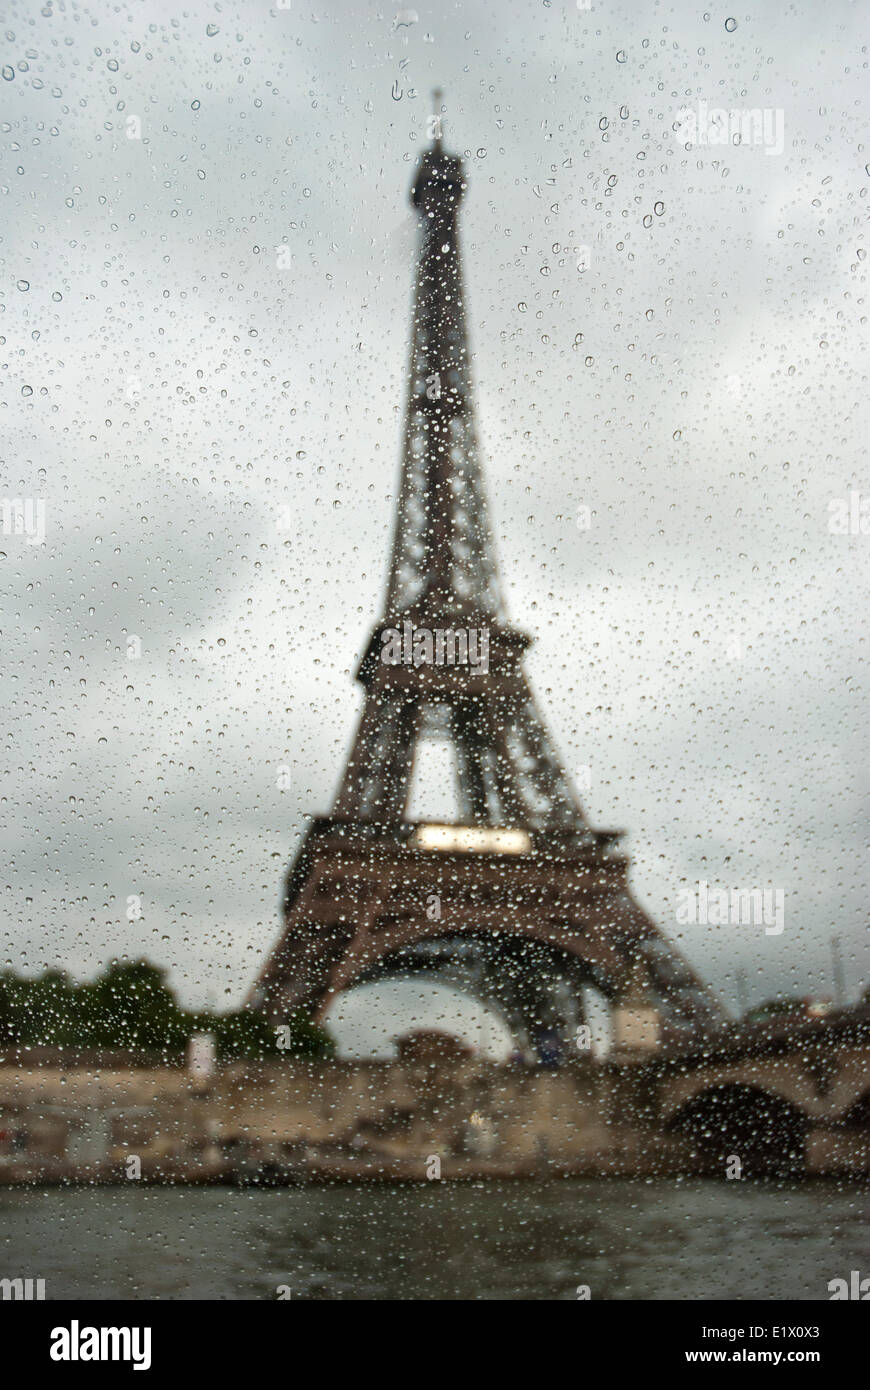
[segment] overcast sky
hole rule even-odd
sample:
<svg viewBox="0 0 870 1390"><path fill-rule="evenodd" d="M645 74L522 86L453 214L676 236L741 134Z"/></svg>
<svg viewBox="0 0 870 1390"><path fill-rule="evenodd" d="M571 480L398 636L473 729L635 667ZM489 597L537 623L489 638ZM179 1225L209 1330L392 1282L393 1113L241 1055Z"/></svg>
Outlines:
<svg viewBox="0 0 870 1390"><path fill-rule="evenodd" d="M2 497L45 500L45 543L4 535L3 957L28 972L59 964L89 978L114 954L146 955L167 966L184 1003L238 1004L277 933L280 884L308 816L328 812L361 702L351 674L382 603L396 494L416 233L407 195L438 83L445 89L445 144L464 156L469 182L461 223L479 429L499 561L511 619L535 635L527 669L564 760L598 828L625 828L635 894L733 1009L741 967L752 1004L778 991L831 994L831 935L840 936L850 998L870 973L867 894L868 785L867 624L870 536L830 534L830 499L869 494L866 323L868 176L866 10L857 5L691 4L464 3L407 9L333 3L39 3L2 4ZM678 892L696 882L785 890L785 929L676 925ZM782 152L754 143L689 145L673 127L699 105L782 114Z"/></svg>

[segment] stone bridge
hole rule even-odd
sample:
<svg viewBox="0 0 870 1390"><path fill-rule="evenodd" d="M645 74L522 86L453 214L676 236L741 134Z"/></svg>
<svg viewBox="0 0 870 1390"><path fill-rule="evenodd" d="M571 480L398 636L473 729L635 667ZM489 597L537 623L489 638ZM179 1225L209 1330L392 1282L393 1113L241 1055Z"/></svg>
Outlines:
<svg viewBox="0 0 870 1390"><path fill-rule="evenodd" d="M777 1168L777 1153L787 1168L870 1170L870 1006L860 1006L815 1020L732 1027L705 1049L663 1050L643 1066L624 1099L637 1123L692 1140L707 1156L744 1153L756 1167Z"/></svg>
<svg viewBox="0 0 870 1390"><path fill-rule="evenodd" d="M715 1063L684 1074L663 1075L658 1090L658 1117L664 1123L670 1125L683 1109L711 1092L735 1087L759 1091L801 1112L809 1121L824 1124L849 1123L857 1109L870 1103L870 1048L850 1048L836 1055L833 1067L822 1075L801 1054Z"/></svg>

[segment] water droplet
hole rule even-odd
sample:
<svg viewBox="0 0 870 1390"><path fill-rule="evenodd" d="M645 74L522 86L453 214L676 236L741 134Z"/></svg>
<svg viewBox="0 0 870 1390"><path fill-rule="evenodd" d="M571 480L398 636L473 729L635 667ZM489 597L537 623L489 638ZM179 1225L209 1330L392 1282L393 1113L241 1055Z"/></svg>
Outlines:
<svg viewBox="0 0 870 1390"><path fill-rule="evenodd" d="M200 100L196 99L191 102L191 110L199 110L201 105Z"/></svg>
<svg viewBox="0 0 870 1390"><path fill-rule="evenodd" d="M25 292L29 290L30 286L30 282L22 279L17 280L17 287L20 291Z"/></svg>
<svg viewBox="0 0 870 1390"><path fill-rule="evenodd" d="M657 216L662 216L666 207L662 201L659 201L654 204L654 211Z"/></svg>
<svg viewBox="0 0 870 1390"><path fill-rule="evenodd" d="M27 385L23 385L21 388L21 395L27 397L33 395L33 390L31 386Z"/></svg>
<svg viewBox="0 0 870 1390"><path fill-rule="evenodd" d="M2 69L2 76L7 81L13 81L15 76L14 69L9 65L5 65Z"/></svg>
<svg viewBox="0 0 870 1390"><path fill-rule="evenodd" d="M219 27L215 24L211 23L206 26L206 32L209 37L215 37L219 32Z"/></svg>
<svg viewBox="0 0 870 1390"><path fill-rule="evenodd" d="M737 22L736 18L730 17L725 20L725 29L729 32L734 32L737 27Z"/></svg>
<svg viewBox="0 0 870 1390"><path fill-rule="evenodd" d="M625 50L619 50L616 55L617 62L621 63L625 63L627 60L627 55Z"/></svg>

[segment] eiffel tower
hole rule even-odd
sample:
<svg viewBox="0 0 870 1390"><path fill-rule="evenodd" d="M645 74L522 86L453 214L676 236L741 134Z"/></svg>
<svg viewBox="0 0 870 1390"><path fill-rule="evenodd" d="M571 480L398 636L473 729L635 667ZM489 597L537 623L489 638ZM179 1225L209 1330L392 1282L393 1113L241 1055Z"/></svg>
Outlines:
<svg viewBox="0 0 870 1390"><path fill-rule="evenodd" d="M330 816L313 819L286 878L283 930L248 999L276 1022L300 1007L319 1020L342 990L389 975L429 972L467 987L501 1011L517 1037L528 1040L555 1026L564 1035L582 1016L583 986L592 985L612 1001L624 1000L640 980L672 1033L706 1034L726 1021L719 1004L631 896L627 883L628 860L616 848L621 832L595 830L588 824L537 709L521 663L530 638L507 622L490 533L473 411L457 220L466 180L461 159L444 151L439 131L419 162L410 197L421 223L400 492L384 616L374 629L356 674L366 693L358 729ZM427 736L449 741L458 769L459 821L447 824L410 821L407 814L416 754Z"/></svg>

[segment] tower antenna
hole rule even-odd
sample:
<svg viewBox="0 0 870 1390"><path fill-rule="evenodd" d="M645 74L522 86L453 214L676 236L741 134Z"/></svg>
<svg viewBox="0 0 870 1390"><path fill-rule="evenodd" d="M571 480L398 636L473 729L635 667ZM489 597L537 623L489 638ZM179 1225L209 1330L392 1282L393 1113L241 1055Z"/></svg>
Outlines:
<svg viewBox="0 0 870 1390"><path fill-rule="evenodd" d="M433 119L431 123L433 128L433 139L435 148L440 150L442 143L442 121L441 108L443 104L443 91L440 87L436 87L432 92L433 114Z"/></svg>

